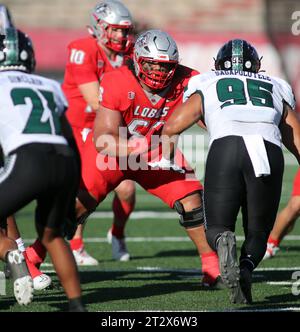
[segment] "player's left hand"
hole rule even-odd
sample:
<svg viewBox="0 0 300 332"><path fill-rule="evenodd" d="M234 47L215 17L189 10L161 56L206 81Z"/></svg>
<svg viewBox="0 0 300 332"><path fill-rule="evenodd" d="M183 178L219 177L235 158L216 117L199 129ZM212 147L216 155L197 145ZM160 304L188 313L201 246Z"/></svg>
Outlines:
<svg viewBox="0 0 300 332"><path fill-rule="evenodd" d="M156 167L167 170L172 170L179 173L184 174L185 172L185 170L176 164L174 162L167 159L163 157L162 157L160 161L152 162L147 163L153 168L157 168Z"/></svg>

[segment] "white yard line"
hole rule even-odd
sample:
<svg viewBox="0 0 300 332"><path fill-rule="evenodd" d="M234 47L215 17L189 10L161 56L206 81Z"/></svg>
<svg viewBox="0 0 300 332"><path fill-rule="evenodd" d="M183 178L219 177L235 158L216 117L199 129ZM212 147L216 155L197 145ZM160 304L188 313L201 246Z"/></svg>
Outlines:
<svg viewBox="0 0 300 332"><path fill-rule="evenodd" d="M130 215L130 219L143 219L147 218L152 219L178 219L178 214L175 212L165 212L145 211L135 211ZM105 212L97 211L92 214L89 218L94 219L100 219L113 218L113 212Z"/></svg>
<svg viewBox="0 0 300 332"><path fill-rule="evenodd" d="M170 236L168 237L126 237L126 242L189 242L191 241L188 237L182 236L184 237L178 236ZM106 237L84 237L84 242L87 243L107 243L107 241ZM300 239L300 235L289 235L284 238L284 241L299 241ZM24 240L25 243L32 243L36 240L35 239L31 239L29 238ZM237 241L243 241L245 237L241 236L236 236Z"/></svg>
<svg viewBox="0 0 300 332"><path fill-rule="evenodd" d="M294 281L267 281L269 282L265 282L269 285L275 285L286 286L290 286L296 282Z"/></svg>
<svg viewBox="0 0 300 332"><path fill-rule="evenodd" d="M243 309L229 310L231 309L220 311L223 312L283 312L287 311L287 312L291 311L300 312L300 307L291 307L273 308L269 307L271 308L265 307L267 308L259 309ZM207 312L209 312L208 310ZM212 312L214 312L213 310Z"/></svg>
<svg viewBox="0 0 300 332"><path fill-rule="evenodd" d="M101 271L106 273L117 272L133 272L140 271L149 272L168 273L172 273L174 272L186 274L193 274L197 275L201 274L201 269L187 269L167 268L163 268L156 266L139 266L135 268L125 269L104 269L100 266L83 267L89 269L85 270L81 270L81 272ZM274 271L300 271L300 265L295 267L287 267L271 268L273 267L267 268L259 268L255 269L255 272ZM41 267L44 273L51 273L56 272L53 270L44 270L43 267L50 267L54 266L50 263L43 263ZM259 277L259 278L263 277L261 274L257 275L254 274L254 277Z"/></svg>

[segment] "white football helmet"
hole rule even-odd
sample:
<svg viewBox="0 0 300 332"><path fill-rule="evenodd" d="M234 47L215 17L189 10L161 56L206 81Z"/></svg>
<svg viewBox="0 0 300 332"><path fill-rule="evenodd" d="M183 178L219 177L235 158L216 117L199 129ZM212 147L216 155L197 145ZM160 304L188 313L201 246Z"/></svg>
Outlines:
<svg viewBox="0 0 300 332"><path fill-rule="evenodd" d="M139 35L134 47L134 57L133 57L135 72L138 79L151 88L157 90L162 89L169 85L179 62L179 55L176 43L170 35L163 31L154 29L146 31ZM164 65L165 71L155 70L148 70L144 67L145 63L157 63Z"/></svg>
<svg viewBox="0 0 300 332"><path fill-rule="evenodd" d="M108 48L113 50L117 52L126 52L130 47L131 43L133 39L132 33L133 27L133 21L131 15L129 11L120 1L114 0L105 0L97 4L94 8L91 13L91 23L90 32L103 44ZM112 39L111 32L111 28L122 29L123 33L123 36L117 40Z"/></svg>

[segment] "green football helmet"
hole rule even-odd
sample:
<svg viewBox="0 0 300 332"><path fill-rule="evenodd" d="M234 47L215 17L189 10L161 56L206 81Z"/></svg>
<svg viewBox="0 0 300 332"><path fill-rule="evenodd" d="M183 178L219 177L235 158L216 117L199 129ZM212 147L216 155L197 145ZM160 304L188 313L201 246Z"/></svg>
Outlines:
<svg viewBox="0 0 300 332"><path fill-rule="evenodd" d="M0 70L19 70L31 73L34 71L36 62L32 43L29 37L21 31L11 27L6 29L5 28L5 33L0 35Z"/></svg>
<svg viewBox="0 0 300 332"><path fill-rule="evenodd" d="M221 47L219 51L215 60L215 70L238 70L252 72L257 73L260 68L261 61L255 48L251 44L244 40L239 39L235 39L229 41Z"/></svg>

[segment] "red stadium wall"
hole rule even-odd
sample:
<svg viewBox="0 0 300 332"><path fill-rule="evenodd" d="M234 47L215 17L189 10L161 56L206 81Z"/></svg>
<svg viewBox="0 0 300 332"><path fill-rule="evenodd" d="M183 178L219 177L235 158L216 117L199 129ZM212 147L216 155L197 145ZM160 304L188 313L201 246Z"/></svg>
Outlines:
<svg viewBox="0 0 300 332"><path fill-rule="evenodd" d="M262 33L239 33L182 33L169 30L169 32L174 38L177 41L181 58L181 63L200 70L201 72L208 71L213 68L213 58L222 44L228 40L234 38L242 38L247 40L257 48L259 54L263 56L262 65L262 69L266 70L269 74L285 78L282 70L280 58L266 35ZM67 54L67 46L69 42L77 38L87 36L87 30L77 30L45 29L24 29L31 37L35 47L37 62L37 70L50 72L53 71L63 71L65 66ZM289 76L295 92L297 100L300 100L300 38L293 38L290 43L282 43L282 48L281 52L289 65Z"/></svg>

